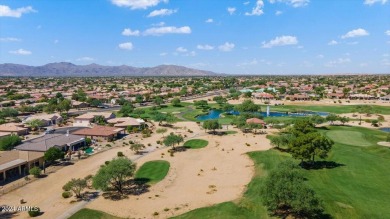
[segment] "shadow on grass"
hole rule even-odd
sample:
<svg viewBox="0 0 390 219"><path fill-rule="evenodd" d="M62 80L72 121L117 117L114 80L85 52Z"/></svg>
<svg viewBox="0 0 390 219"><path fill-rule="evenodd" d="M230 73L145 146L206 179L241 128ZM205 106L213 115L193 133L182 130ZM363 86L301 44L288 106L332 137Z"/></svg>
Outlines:
<svg viewBox="0 0 390 219"><path fill-rule="evenodd" d="M338 163L333 161L316 161L314 162L303 162L299 165L303 168L307 170L311 170L328 169L333 169L339 167L345 166L345 164Z"/></svg>

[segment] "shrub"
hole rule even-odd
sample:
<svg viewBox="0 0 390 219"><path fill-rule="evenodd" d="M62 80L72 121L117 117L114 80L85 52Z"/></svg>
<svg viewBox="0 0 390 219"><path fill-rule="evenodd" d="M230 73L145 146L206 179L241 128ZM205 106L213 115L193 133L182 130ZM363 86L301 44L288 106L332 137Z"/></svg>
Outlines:
<svg viewBox="0 0 390 219"><path fill-rule="evenodd" d="M123 157L124 156L123 152L119 151L118 153L117 151L117 156L119 157Z"/></svg>
<svg viewBox="0 0 390 219"><path fill-rule="evenodd" d="M72 196L72 193L68 191L66 191L62 193L62 197L66 199Z"/></svg>
<svg viewBox="0 0 390 219"><path fill-rule="evenodd" d="M40 209L38 208L34 208L36 209L29 210L28 213L30 217L36 217L40 215Z"/></svg>
<svg viewBox="0 0 390 219"><path fill-rule="evenodd" d="M39 167L34 167L30 169L29 172L29 173L35 177L36 178L38 178L40 176L41 170Z"/></svg>
<svg viewBox="0 0 390 219"><path fill-rule="evenodd" d="M111 147L111 144L106 144L106 147Z"/></svg>

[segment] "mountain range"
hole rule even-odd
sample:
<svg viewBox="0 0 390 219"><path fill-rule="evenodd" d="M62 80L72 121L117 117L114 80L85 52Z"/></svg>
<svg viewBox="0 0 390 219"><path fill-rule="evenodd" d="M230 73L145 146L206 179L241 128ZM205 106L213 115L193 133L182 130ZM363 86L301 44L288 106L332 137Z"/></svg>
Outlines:
<svg viewBox="0 0 390 219"><path fill-rule="evenodd" d="M84 77L95 76L99 77L110 76L217 76L218 74L213 72L173 65L161 65L154 67L147 67L139 68L125 65L117 66L107 66L95 64L83 65L77 65L67 62L61 62L57 63L51 63L41 66L32 66L8 63L0 64L0 76L29 77L53 77L51 76L62 77L70 76L77 77Z"/></svg>

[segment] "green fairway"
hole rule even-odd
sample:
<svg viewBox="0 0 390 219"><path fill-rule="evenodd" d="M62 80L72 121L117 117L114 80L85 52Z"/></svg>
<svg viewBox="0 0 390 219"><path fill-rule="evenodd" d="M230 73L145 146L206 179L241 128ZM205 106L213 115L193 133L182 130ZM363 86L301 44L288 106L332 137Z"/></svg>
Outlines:
<svg viewBox="0 0 390 219"><path fill-rule="evenodd" d="M290 112L301 111L310 111L325 112L338 114L355 112L358 105L281 105L277 106L270 106L270 110L273 111L286 111ZM370 105L372 106L374 111L379 114L386 114L386 115L390 114L390 107L374 105ZM266 108L262 105L262 109Z"/></svg>
<svg viewBox="0 0 390 219"><path fill-rule="evenodd" d="M336 130L331 130L333 131L328 131L326 134L327 136L336 142L343 144L355 146L368 146L373 145L368 141L366 140L364 134L361 132L356 131Z"/></svg>
<svg viewBox="0 0 390 219"><path fill-rule="evenodd" d="M376 146L376 142L381 141L385 138L385 133L375 130L358 127L335 126L328 129L321 129L321 131L334 140L335 144L327 160L335 162L340 166L334 168L315 170L303 170L308 183L316 192L319 197L323 200L325 213L330 214L332 218L379 218L377 219L387 218L390 213L390 204L389 200L390 194L388 187L390 184L390 152L389 148ZM197 209L177 217L187 219L200 218L269 218L265 208L261 205L261 199L260 188L263 178L267 171L273 168L283 159L292 159L289 154L274 150L248 153L255 163L256 173L243 197L237 203L229 202L224 203L205 208ZM365 147L348 145L341 142L346 142L339 133L345 132L345 131L354 133L352 138L360 138L360 141L364 140Z"/></svg>
<svg viewBox="0 0 390 219"><path fill-rule="evenodd" d="M137 171L135 175L135 179L138 180L146 181L150 184L154 184L164 179L167 174L169 170L170 166L169 162L161 160L157 160L153 161L150 161L143 164Z"/></svg>
<svg viewBox="0 0 390 219"><path fill-rule="evenodd" d="M187 148L196 149L202 148L207 146L208 145L208 141L207 140L199 139L192 139L187 141L186 141L183 146Z"/></svg>
<svg viewBox="0 0 390 219"><path fill-rule="evenodd" d="M68 218L71 219L121 219L121 218L99 211L86 208L80 210L70 217Z"/></svg>

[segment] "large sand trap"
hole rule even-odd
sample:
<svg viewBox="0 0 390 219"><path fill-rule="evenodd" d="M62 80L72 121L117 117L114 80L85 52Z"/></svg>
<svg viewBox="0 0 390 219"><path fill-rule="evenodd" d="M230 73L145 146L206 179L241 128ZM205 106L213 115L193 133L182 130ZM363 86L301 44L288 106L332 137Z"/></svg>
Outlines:
<svg viewBox="0 0 390 219"><path fill-rule="evenodd" d="M128 199L117 201L105 200L102 196L85 207L103 211L120 217L141 218L152 218L153 212L159 212L158 218L164 218L175 215L181 214L190 210L240 198L247 185L250 181L253 175L254 168L253 163L245 153L249 151L258 150L265 150L270 148L269 142L264 135L258 135L254 137L250 134L244 135L239 132L234 135L224 136L220 137L207 134L196 138L204 139L209 141L209 145L205 148L176 153L174 157L170 157L166 150L146 156L136 162L140 165L147 161L159 159L163 159L170 162L171 168L166 178L162 181L151 187L151 191L139 196L132 196ZM190 129L203 133L195 123L180 123ZM164 158L161 158L161 153L165 153ZM251 146L246 146L245 143L249 143Z"/></svg>
<svg viewBox="0 0 390 219"><path fill-rule="evenodd" d="M205 134L195 122L182 122L174 125L184 129L169 129L168 133L172 131L188 135L187 139L192 137L205 139L209 141L209 145L205 148L176 153L174 157L170 157L165 148L147 154L136 161L138 166L149 160L162 159L171 162L171 168L166 179L151 187L151 191L140 196L131 196L127 199L119 201L106 200L101 197L86 206L126 218L152 218L153 212L160 212L159 218L165 218L169 216L180 214L193 209L239 198L252 178L253 172L253 163L245 153L254 150L265 150L270 148L269 142L264 135L258 135L254 137L251 133L244 136L240 131L234 135L222 136L222 137ZM25 199L27 206L38 206L45 213L39 218L58 218L76 205L69 203L71 199L63 199L61 195L62 191L62 186L72 178L81 178L95 173L104 162L115 157L118 151L122 151L127 156L134 160L138 158L127 146L114 148L78 162L73 165L65 167L50 175L45 178L40 179L0 197L0 205L20 206L19 199ZM153 134L152 138L138 139L147 146L149 142L152 146L147 148L150 152L157 146L156 141L161 138L162 134ZM18 218L29 218L25 211L14 216ZM126 141L137 138L134 136L127 136ZM189 133L186 129L191 129L195 133ZM122 145L122 141L118 140L116 144ZM171 209L165 213L164 208ZM249 142L250 148L244 144ZM161 153L166 153L163 159ZM213 191L212 184L217 191ZM176 207L181 209L174 211Z"/></svg>

